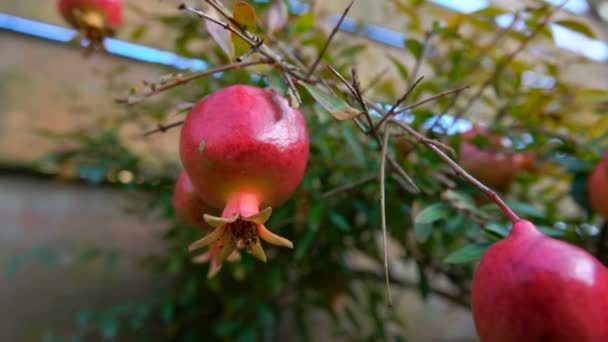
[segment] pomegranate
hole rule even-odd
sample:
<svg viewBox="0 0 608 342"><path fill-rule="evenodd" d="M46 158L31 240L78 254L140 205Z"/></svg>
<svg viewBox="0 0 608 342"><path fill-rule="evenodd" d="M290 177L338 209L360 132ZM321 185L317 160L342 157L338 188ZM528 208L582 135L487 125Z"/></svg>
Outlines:
<svg viewBox="0 0 608 342"><path fill-rule="evenodd" d="M212 230L212 227L205 222L203 218L203 213L211 213L212 209L201 200L199 196L195 191L191 181L186 172L182 170L176 182L173 197L173 204L176 214L181 221L197 228L208 230Z"/></svg>
<svg viewBox="0 0 608 342"><path fill-rule="evenodd" d="M122 0L59 0L58 7L60 13L72 27L79 30L80 37L87 38L90 42L90 46L103 46L102 42L105 37L114 35L116 29L121 25L122 19Z"/></svg>
<svg viewBox="0 0 608 342"><path fill-rule="evenodd" d="M173 204L176 214L181 221L197 228L209 231L214 229L204 221L203 216L204 212L212 214L213 210L201 200L199 196L195 191L190 179L186 172L182 170L176 182L173 197ZM220 251L219 242L217 242L210 247L208 251L194 258L193 261L197 263L203 263L210 262L209 275L210 277L216 274L221 269L221 265L217 261L218 252ZM235 250L228 258L229 261L235 261L240 259L240 254Z"/></svg>
<svg viewBox="0 0 608 342"><path fill-rule="evenodd" d="M588 180L587 184L590 203L592 210L605 218L608 218L608 149L604 154L604 158L595 166Z"/></svg>
<svg viewBox="0 0 608 342"><path fill-rule="evenodd" d="M204 220L216 229L189 247L193 250L221 240L221 249L218 253L219 264L240 244L249 252L262 261L267 260L259 238L272 244L293 248L292 242L271 232L264 225L271 215L271 208L280 205L287 200L302 180L307 161L309 141L304 119L298 110L291 108L286 99L271 91L246 85L233 85L214 92L198 102L188 115L182 128L180 139L180 155L183 166L190 176L195 189L205 203L222 211L221 217L205 214Z"/></svg>
<svg viewBox="0 0 608 342"><path fill-rule="evenodd" d="M507 191L516 174L524 170L532 170L535 157L533 153L515 153L508 151L509 139L492 134L485 129L480 127L475 127L463 133L464 140L461 144L460 149L460 162L463 168L472 175L483 183L490 187L500 191ZM482 149L469 141L479 135L484 136L488 138L490 146Z"/></svg>
<svg viewBox="0 0 608 342"><path fill-rule="evenodd" d="M489 248L482 258L474 274L472 286L472 308L476 329L483 342L506 341L524 341L528 342L555 341L570 341L593 342L608 341L608 270L596 259L584 250L564 242L544 236L530 221L520 220L515 222L508 237Z"/></svg>

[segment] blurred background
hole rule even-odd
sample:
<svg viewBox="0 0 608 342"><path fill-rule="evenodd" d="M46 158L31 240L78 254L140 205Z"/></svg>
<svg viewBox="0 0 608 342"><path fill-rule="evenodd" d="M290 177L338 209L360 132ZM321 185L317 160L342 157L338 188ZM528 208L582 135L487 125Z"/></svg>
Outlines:
<svg viewBox="0 0 608 342"><path fill-rule="evenodd" d="M221 52L207 53L208 41L190 39L204 27L188 28L195 20L181 21L174 2L124 0L124 22L115 37L106 41L107 52L84 57L80 47L69 42L74 33L59 14L54 1L21 0L0 2L0 266L0 301L5 309L0 312L0 341L26 341L74 339L142 340L124 331L124 321L111 318L124 312L133 319L130 303L146 300L175 287L177 273L152 271L142 266L141 258L167 250L165 230L173 221L157 206L151 205L148 214L136 207L153 187L143 185L152 171L166 175L168 185L174 178L178 161L178 128L144 139L141 134L157 123L175 121L170 109L177 101L157 101L136 110L115 103L114 99L124 97L132 87L174 71L200 71L222 62ZM371 94L392 103L406 83L393 60L397 59L411 71L416 58L405 44L412 20L404 14L403 8L415 8L419 20L417 37L435 22L491 8L502 9L492 14L491 27L470 39L486 41L513 21L513 13L527 6L541 6L543 1L474 0L396 1L357 0L335 40L342 50L344 41L366 47L357 51L356 64L364 85L380 75L385 78ZM579 87L608 92L608 0L570 0L553 18L570 25L549 24L551 38L541 37L525 48L521 63L543 64L547 56L559 66L559 80L536 67L520 72L520 81L535 89L549 89L562 82L575 92ZM420 270L414 262L394 263L394 271L402 276L405 286L396 289L399 304L393 312L403 320L403 328L385 328L399 331L409 341L476 341L476 334L464 295L464 306L450 299L451 279L429 274L429 283L441 290L420 296ZM315 1L313 9L319 34L326 38L348 1ZM307 319L312 341L333 340L333 318L322 312L312 312ZM469 127L471 122L489 123L499 105L483 101L467 113L455 133ZM597 112L580 110L568 129L600 137L590 128L599 126ZM62 162L59 156L79 144L87 145L90 162ZM571 199L566 199L559 213L560 217L583 217L583 210ZM301 336L295 324L280 325L274 338ZM287 1L292 17L310 11L311 3ZM345 213L345 219L332 219L324 229L352 224L354 213ZM442 77L432 65L421 64L418 76ZM355 256L351 259L372 270L377 266ZM570 177L555 186L567 193ZM189 101L203 86L192 84ZM107 125L120 125L120 130L106 134ZM576 222L598 223L597 219L586 217ZM132 118L147 110L146 121ZM87 132L96 132L95 140L86 141ZM89 333L93 319L100 332ZM197 275L203 283L205 272L199 268ZM482 81L459 82L454 83L479 85ZM271 4L260 0L262 10ZM114 149L102 156L98 150ZM505 43L505 47L515 47L516 43ZM584 24L582 29L571 22ZM394 258L404 257L397 251Z"/></svg>

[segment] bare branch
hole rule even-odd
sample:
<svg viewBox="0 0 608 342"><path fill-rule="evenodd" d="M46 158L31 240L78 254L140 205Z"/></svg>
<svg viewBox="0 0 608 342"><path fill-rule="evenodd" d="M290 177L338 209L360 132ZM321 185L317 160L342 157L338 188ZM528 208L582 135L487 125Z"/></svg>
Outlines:
<svg viewBox="0 0 608 342"><path fill-rule="evenodd" d="M152 90L148 92L133 94L126 98L118 99L114 100L118 103L136 104L140 102L144 99L180 85L185 84L197 79L207 77L215 74L221 72L235 69L244 68L251 66L263 64L267 64L271 62L268 58L263 60L231 64L225 65L200 72L194 73L184 78L177 78L174 82L166 83L160 86L153 86Z"/></svg>
<svg viewBox="0 0 608 342"><path fill-rule="evenodd" d="M422 60L428 47L428 45L433 33L429 30L428 29L425 33L422 45L422 50L419 56L416 58L413 70L408 80L408 84L411 85L413 81L417 78L418 73L422 64Z"/></svg>
<svg viewBox="0 0 608 342"><path fill-rule="evenodd" d="M464 86L462 87L446 91L443 92L430 97L419 101L411 105L405 107L394 112L394 115L396 115L407 111L420 106L427 103L438 99L442 97L453 93L457 93L469 88L471 86Z"/></svg>
<svg viewBox="0 0 608 342"><path fill-rule="evenodd" d="M391 119L390 122L394 123L404 130L430 149L456 172L455 173L480 190L494 202L513 223L520 219L516 213L509 207L506 204L497 193L479 181L468 173L459 165L451 159L437 146L428 142L429 139L424 138L424 137L407 125L397 120Z"/></svg>
<svg viewBox="0 0 608 342"><path fill-rule="evenodd" d="M375 175L369 175L365 177L364 177L358 181L340 186L325 192L321 194L321 198L328 198L337 194L344 192L350 191L361 186L366 184L369 183L377 178L377 175L373 174Z"/></svg>
<svg viewBox="0 0 608 342"><path fill-rule="evenodd" d="M337 23L330 34L324 45L320 51L317 57L310 68L307 74L306 73L306 78L309 79L311 75L315 72L318 65L330 44L335 35L338 31L344 19L350 10L353 4L354 4L354 0L352 0L347 7L346 7Z"/></svg>
<svg viewBox="0 0 608 342"><path fill-rule="evenodd" d="M362 94L364 94L371 89L373 89L378 82L389 72L390 68L386 67L376 74L365 86L361 91Z"/></svg>
<svg viewBox="0 0 608 342"><path fill-rule="evenodd" d="M388 255L388 243L387 232L386 215L385 182L385 168L388 142L390 134L390 128L388 125L385 129L381 152L380 175L379 173L380 183L380 190L381 212L381 221L383 237L384 255L384 265L386 288L388 300L388 306L392 308L392 297L390 287Z"/></svg>
<svg viewBox="0 0 608 342"><path fill-rule="evenodd" d="M146 137L159 132L163 132L163 133L172 128L177 127L183 124L185 120L181 120L170 124L165 125L159 124L158 125L156 129L147 132L142 136Z"/></svg>
<svg viewBox="0 0 608 342"><path fill-rule="evenodd" d="M379 129L383 122L394 114L395 111L398 107L400 105L405 101L406 101L409 96L416 86L421 82L424 77L425 76L422 76L414 82L407 90L401 98L396 101L394 105L393 105L385 116L376 124L375 129Z"/></svg>

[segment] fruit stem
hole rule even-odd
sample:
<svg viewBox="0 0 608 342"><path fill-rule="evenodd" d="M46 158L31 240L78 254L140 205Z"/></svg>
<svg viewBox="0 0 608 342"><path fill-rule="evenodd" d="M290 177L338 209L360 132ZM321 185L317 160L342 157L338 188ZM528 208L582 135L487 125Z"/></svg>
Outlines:
<svg viewBox="0 0 608 342"><path fill-rule="evenodd" d="M431 144L427 144L428 149L429 148L446 163L459 175L482 192L494 202L513 224L521 219L502 199L495 191L482 183L467 172L459 165L446 155L441 149L436 146Z"/></svg>

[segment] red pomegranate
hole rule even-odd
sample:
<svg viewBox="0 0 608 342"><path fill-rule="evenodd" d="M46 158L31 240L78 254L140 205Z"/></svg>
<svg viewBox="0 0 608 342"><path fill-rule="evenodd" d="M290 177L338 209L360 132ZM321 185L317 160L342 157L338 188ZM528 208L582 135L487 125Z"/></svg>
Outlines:
<svg viewBox="0 0 608 342"><path fill-rule="evenodd" d="M507 238L494 244L483 256L474 274L472 288L472 308L477 332L483 342L507 341L528 342L560 341L595 342L608 341L608 271L600 262L587 252L575 246L544 236L530 221L520 220L513 224L512 230Z"/></svg>
<svg viewBox="0 0 608 342"><path fill-rule="evenodd" d="M121 25L122 19L122 0L59 0L58 5L58 9L61 14L71 26L80 31L80 35L90 40L91 45L103 46L101 43L105 37L114 35L116 29Z"/></svg>
<svg viewBox="0 0 608 342"><path fill-rule="evenodd" d="M213 228L204 221L203 216L204 213L214 213L214 210L203 202L195 191L189 177L185 171L182 171L177 179L174 190L173 199L173 204L176 214L181 221L194 227L212 232ZM201 254L192 260L197 263L203 263L210 262L209 275L210 277L216 274L221 269L221 265L217 261L217 256L220 249L219 241L211 246L207 252ZM235 261L240 259L240 254L235 250L228 258L229 261Z"/></svg>
<svg viewBox="0 0 608 342"><path fill-rule="evenodd" d="M500 191L507 191L516 174L524 170L532 170L535 157L533 153L515 153L509 150L509 139L492 134L485 129L480 127L474 127L463 133L463 141L460 147L460 163L464 169L487 186ZM470 142L469 141L479 135L484 136L488 138L489 144L488 148L481 148Z"/></svg>
<svg viewBox="0 0 608 342"><path fill-rule="evenodd" d="M604 153L604 157L594 168L587 182L590 204L593 211L607 219L608 217L608 150Z"/></svg>
<svg viewBox="0 0 608 342"><path fill-rule="evenodd" d="M174 190L173 199L173 204L177 217L183 222L194 227L207 230L212 230L212 227L205 222L203 218L203 213L213 213L212 209L202 201L199 195L195 191L191 181L186 172L182 171L177 179Z"/></svg>
<svg viewBox="0 0 608 342"><path fill-rule="evenodd" d="M190 176L196 190L204 202L217 209L222 209L221 217L205 214L204 219L216 230L190 246L191 251L221 240L221 250L218 256L219 263L240 244L253 255L265 262L266 257L259 238L272 244L293 248L291 241L274 234L263 225L271 215L271 208L280 205L287 200L302 180L307 161L309 141L304 119L298 110L291 108L286 99L271 91L246 85L233 85L214 92L198 102L188 115L182 128L180 140L180 155L184 168Z"/></svg>

